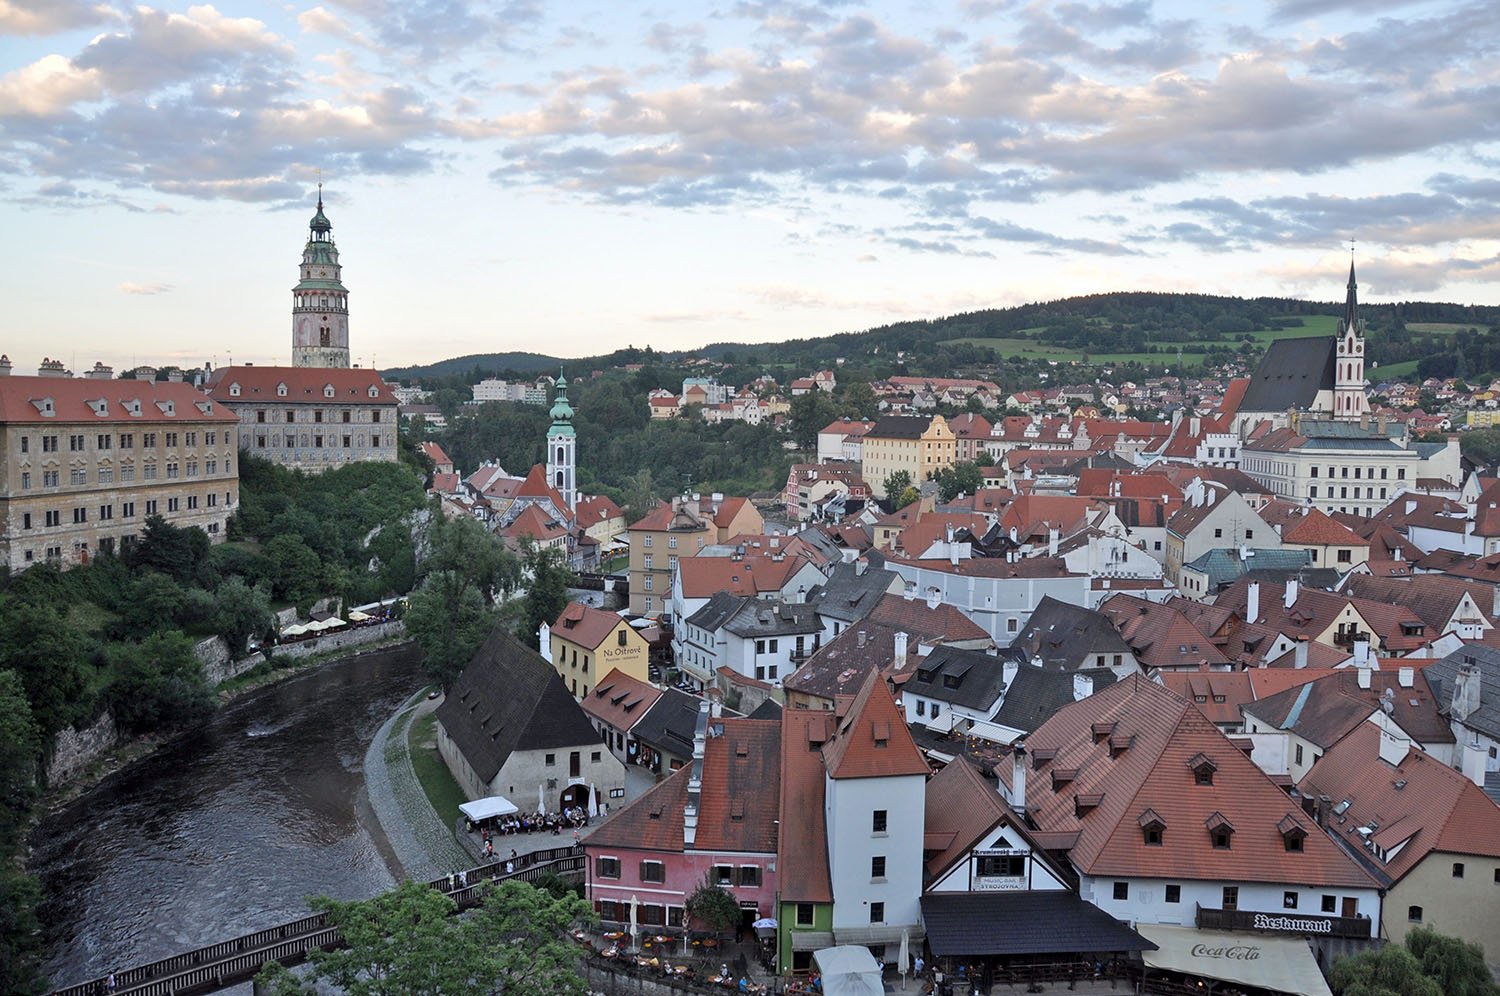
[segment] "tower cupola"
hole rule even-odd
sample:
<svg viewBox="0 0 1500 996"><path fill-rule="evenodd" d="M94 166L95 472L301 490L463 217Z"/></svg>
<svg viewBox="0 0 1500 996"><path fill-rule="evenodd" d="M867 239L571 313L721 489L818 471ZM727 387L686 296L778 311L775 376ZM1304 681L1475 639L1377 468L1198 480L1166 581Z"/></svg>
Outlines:
<svg viewBox="0 0 1500 996"><path fill-rule="evenodd" d="M319 183L316 212L309 222L309 233L299 270L300 280L293 290L293 365L301 367L350 368L348 330L348 292L342 282L338 252L332 236L332 224L324 212L321 183Z"/></svg>

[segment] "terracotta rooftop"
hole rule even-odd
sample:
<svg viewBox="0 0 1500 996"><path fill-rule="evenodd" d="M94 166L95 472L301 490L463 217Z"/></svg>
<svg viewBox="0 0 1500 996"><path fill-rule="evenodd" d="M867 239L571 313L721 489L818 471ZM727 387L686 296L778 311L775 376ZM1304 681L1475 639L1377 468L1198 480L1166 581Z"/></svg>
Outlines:
<svg viewBox="0 0 1500 996"><path fill-rule="evenodd" d="M871 671L846 712L839 716L835 730L823 749L824 766L829 777L835 779L858 779L929 774L930 769L907 728L904 714L898 706L883 676Z"/></svg>
<svg viewBox="0 0 1500 996"><path fill-rule="evenodd" d="M778 877L784 901L833 902L827 853L827 834L825 816L825 771L820 751L832 731L835 718L831 711L787 709L782 713L780 827L781 833L778 850Z"/></svg>
<svg viewBox="0 0 1500 996"><path fill-rule="evenodd" d="M1085 699L1066 706L1027 738L1034 765L1040 752L1052 752L1051 759L1027 770L1027 810L1044 833L1079 833L1069 856L1075 868L1088 875L1279 883L1292 882L1358 888L1373 888L1378 882L1326 836L1264 772L1184 698L1141 676L1133 675ZM1147 844L1140 820L1149 810L1163 824L1161 845ZM1233 829L1229 848L1215 847L1207 827L1225 820ZM1282 834L1287 825L1306 833L1302 851L1288 851ZM1209 784L1199 784L1197 771L1208 761ZM997 772L1008 784L1010 773L1002 764ZM1112 732L1103 739L1096 734L1101 727ZM1093 804L1079 808L1080 795Z"/></svg>
<svg viewBox="0 0 1500 996"><path fill-rule="evenodd" d="M662 690L613 668L580 704L589 715L620 731L627 731L646 714L662 695Z"/></svg>
<svg viewBox="0 0 1500 996"><path fill-rule="evenodd" d="M260 402L269 404L346 405L397 405L398 401L374 369L259 366L218 367L210 376L204 387L214 399L233 406L245 406ZM285 386L284 394L278 389Z"/></svg>
<svg viewBox="0 0 1500 996"><path fill-rule="evenodd" d="M597 609L577 601L571 601L551 626L552 633L576 645L590 650L595 649L623 622L622 617L616 613Z"/></svg>
<svg viewBox="0 0 1500 996"><path fill-rule="evenodd" d="M11 424L53 425L84 423L109 425L143 423L157 426L175 423L237 423L239 417L227 407L211 400L188 383L127 380L102 380L53 377L0 377L0 422Z"/></svg>
<svg viewBox="0 0 1500 996"><path fill-rule="evenodd" d="M781 591L791 578L807 561L800 557L786 557L779 560L767 555L738 558L718 557L688 557L678 561L678 576L685 598L710 597L717 592L724 591L740 595L754 595Z"/></svg>

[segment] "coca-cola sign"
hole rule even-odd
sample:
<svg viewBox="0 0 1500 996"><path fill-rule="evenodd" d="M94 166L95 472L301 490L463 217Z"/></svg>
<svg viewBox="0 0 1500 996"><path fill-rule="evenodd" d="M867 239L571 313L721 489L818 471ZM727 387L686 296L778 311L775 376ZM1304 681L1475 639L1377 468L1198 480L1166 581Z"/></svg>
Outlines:
<svg viewBox="0 0 1500 996"><path fill-rule="evenodd" d="M1191 952L1194 957L1243 961L1259 960L1261 951L1258 945L1238 945L1212 946L1199 943L1193 946Z"/></svg>

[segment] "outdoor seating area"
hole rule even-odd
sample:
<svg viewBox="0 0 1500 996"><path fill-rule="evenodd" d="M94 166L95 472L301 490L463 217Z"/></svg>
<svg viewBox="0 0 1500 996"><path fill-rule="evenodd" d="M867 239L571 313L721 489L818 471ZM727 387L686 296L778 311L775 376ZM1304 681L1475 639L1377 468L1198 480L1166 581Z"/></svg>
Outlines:
<svg viewBox="0 0 1500 996"><path fill-rule="evenodd" d="M578 928L572 937L608 970L642 978L659 980L697 992L736 992L759 996L786 991L756 963L754 943L738 943L697 931L648 927L632 936L627 925L605 921L597 934Z"/></svg>

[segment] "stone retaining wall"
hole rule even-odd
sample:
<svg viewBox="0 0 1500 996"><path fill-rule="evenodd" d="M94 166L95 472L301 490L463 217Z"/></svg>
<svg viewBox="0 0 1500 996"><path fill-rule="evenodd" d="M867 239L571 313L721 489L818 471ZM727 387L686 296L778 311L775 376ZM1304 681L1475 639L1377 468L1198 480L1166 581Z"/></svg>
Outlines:
<svg viewBox="0 0 1500 996"><path fill-rule="evenodd" d="M61 785L71 780L117 745L120 739L112 714L106 710L94 723L80 730L72 727L62 730L54 737L52 754L47 762L45 772L47 784L51 786Z"/></svg>
<svg viewBox="0 0 1500 996"><path fill-rule="evenodd" d="M346 648L361 646L389 638L402 636L405 632L404 621L392 620L384 623L362 626L302 639L296 642L275 646L272 657L296 659Z"/></svg>

